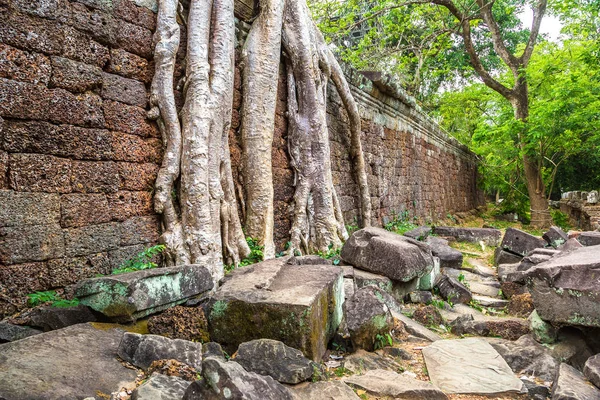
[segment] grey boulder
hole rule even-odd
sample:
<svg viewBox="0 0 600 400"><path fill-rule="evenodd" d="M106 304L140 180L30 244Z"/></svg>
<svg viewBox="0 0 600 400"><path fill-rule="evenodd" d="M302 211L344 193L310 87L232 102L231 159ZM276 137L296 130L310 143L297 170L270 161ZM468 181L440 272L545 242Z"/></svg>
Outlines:
<svg viewBox="0 0 600 400"><path fill-rule="evenodd" d="M132 392L131 400L181 400L186 390L191 383L176 376L169 376L155 373L141 385Z"/></svg>
<svg viewBox="0 0 600 400"><path fill-rule="evenodd" d="M308 380L313 375L313 368L317 366L312 361L305 358L299 350L290 347L279 341L268 339L259 339L240 344L237 352L233 360L241 365L248 371L269 376L282 383L295 384Z"/></svg>
<svg viewBox="0 0 600 400"><path fill-rule="evenodd" d="M589 381L586 380L583 374L568 364L562 363L559 368L558 374L552 386L552 400L600 400L600 390L592 385Z"/></svg>
<svg viewBox="0 0 600 400"><path fill-rule="evenodd" d="M341 258L346 262L360 269L386 276L391 279L404 282L408 282L429 272L433 268L434 262L429 246L418 241L379 228L369 227L354 232L344 245L341 252Z"/></svg>
<svg viewBox="0 0 600 400"><path fill-rule="evenodd" d="M7 322L2 321L0 324L0 343L10 342L22 339L31 336L42 333L42 332L36 329L26 326L14 325Z"/></svg>
<svg viewBox="0 0 600 400"><path fill-rule="evenodd" d="M600 232L596 231L586 231L588 232L584 232L580 233L577 239L583 246L593 246L600 245Z"/></svg>
<svg viewBox="0 0 600 400"><path fill-rule="evenodd" d="M357 375L349 377L343 379L344 382L356 388L362 389L375 396L390 397L397 399L403 399L445 400L449 398L439 389L430 382L424 382L392 371L375 369L368 371L363 375Z"/></svg>
<svg viewBox="0 0 600 400"><path fill-rule="evenodd" d="M584 374L596 387L600 388L600 354L598 354L589 358L586 362L584 368Z"/></svg>
<svg viewBox="0 0 600 400"><path fill-rule="evenodd" d="M526 256L535 249L544 247L547 243L542 239L515 228L508 228L505 233L502 241L500 247L511 252L522 256Z"/></svg>
<svg viewBox="0 0 600 400"><path fill-rule="evenodd" d="M384 302L376 288L372 287L366 287L356 291L353 297L347 300L344 305L346 321L352 344L355 349L364 349L370 351L374 350L377 337L386 338L393 326L393 320L389 308Z"/></svg>
<svg viewBox="0 0 600 400"><path fill-rule="evenodd" d="M559 363L550 353L547 348L535 341L531 335L525 335L515 341L498 339L491 342L492 347L499 353L508 364L514 372L520 375L534 376L545 381L552 381L557 374Z"/></svg>
<svg viewBox="0 0 600 400"><path fill-rule="evenodd" d="M568 235L560 228L556 226L552 226L547 232L543 234L542 238L550 245L555 248L556 248L565 243L568 239Z"/></svg>
<svg viewBox="0 0 600 400"><path fill-rule="evenodd" d="M433 256L440 258L440 268L448 268L461 269L463 262L463 254L459 251L453 248L448 245L446 240L436 237L427 237L426 243L430 245Z"/></svg>
<svg viewBox="0 0 600 400"><path fill-rule="evenodd" d="M450 276L443 274L441 274L435 283L435 287L439 289L441 295L444 299L453 303L463 303L461 304L469 303L472 299L472 295L469 289L461 283L456 279Z"/></svg>
<svg viewBox="0 0 600 400"><path fill-rule="evenodd" d="M186 364L199 370L202 364L202 344L179 339L170 339L162 336L154 335L144 335L127 332L123 337L118 349L118 355L124 360L142 369L148 369L154 361L166 359L173 359Z"/></svg>

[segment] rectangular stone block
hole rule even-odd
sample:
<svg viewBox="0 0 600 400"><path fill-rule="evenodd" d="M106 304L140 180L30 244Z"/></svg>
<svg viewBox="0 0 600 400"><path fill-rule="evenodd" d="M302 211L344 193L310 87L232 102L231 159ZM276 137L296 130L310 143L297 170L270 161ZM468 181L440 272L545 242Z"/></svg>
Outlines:
<svg viewBox="0 0 600 400"><path fill-rule="evenodd" d="M112 269L122 267L125 262L133 259L147 247L147 246L143 244L131 245L133 246L120 247L119 249L113 250L108 253L110 264Z"/></svg>
<svg viewBox="0 0 600 400"><path fill-rule="evenodd" d="M121 102L126 104L138 106L142 108L146 106L146 90L144 84L138 81L113 74L103 73L102 97L108 99Z"/></svg>
<svg viewBox="0 0 600 400"><path fill-rule="evenodd" d="M151 191L154 186L159 169L159 166L155 164L143 163L144 164L120 162L119 161L118 166L120 181L119 190L138 191Z"/></svg>
<svg viewBox="0 0 600 400"><path fill-rule="evenodd" d="M82 257L63 258L50 260L46 262L47 266L48 276L46 279L46 287L63 287L74 284L84 279L91 278L98 274L110 274L113 268L107 253L100 253Z"/></svg>
<svg viewBox="0 0 600 400"><path fill-rule="evenodd" d="M20 11L31 15L49 19L55 19L65 13L68 3L63 0L13 0L13 6Z"/></svg>
<svg viewBox="0 0 600 400"><path fill-rule="evenodd" d="M38 193L18 192L7 190L0 190L0 226L39 225L57 224L60 219L60 208L59 195L55 194Z"/></svg>
<svg viewBox="0 0 600 400"><path fill-rule="evenodd" d="M67 194L60 197L60 220L61 226L65 228L78 227L89 225L99 224L111 221L111 217L106 196L103 194Z"/></svg>
<svg viewBox="0 0 600 400"><path fill-rule="evenodd" d="M153 64L147 60L134 54L128 53L127 51L120 49L111 49L110 54L110 62L108 66L108 70L109 72L146 83L151 83L154 71ZM125 0L123 2L129 2Z"/></svg>
<svg viewBox="0 0 600 400"><path fill-rule="evenodd" d="M72 166L71 181L72 187L74 192L91 193L112 193L117 192L119 185L119 177L116 162L73 161Z"/></svg>
<svg viewBox="0 0 600 400"><path fill-rule="evenodd" d="M307 358L319 361L326 350L327 344L339 326L342 316L342 306L344 299L343 273L340 267L329 265L289 265L286 258L278 258L253 265L249 268L238 269L227 276L212 298L210 303L209 326L211 339L218 342L229 350L235 349L240 343L261 338L279 340L291 347L301 350Z"/></svg>
<svg viewBox="0 0 600 400"><path fill-rule="evenodd" d="M76 96L65 90L61 89L54 89L50 91L50 108L48 111L48 117L49 121L57 123L77 125L96 128L104 128L105 122L102 107L102 101L100 97L89 92Z"/></svg>
<svg viewBox="0 0 600 400"><path fill-rule="evenodd" d="M103 103L106 126L113 131L125 132L129 134L133 134L144 137L159 137L160 135L157 127L155 123L147 119L145 110L138 107L126 105L115 101L105 100Z"/></svg>
<svg viewBox="0 0 600 400"><path fill-rule="evenodd" d="M152 194L149 192L140 191L136 192L124 191L120 191L116 193L111 193L107 195L110 210L112 215L112 219L118 221L124 221L132 217L153 214L153 209Z"/></svg>
<svg viewBox="0 0 600 400"><path fill-rule="evenodd" d="M154 31L156 27L156 14L147 8L139 6L128 0L119 0L115 8L114 15L117 17L134 24L148 29Z"/></svg>
<svg viewBox="0 0 600 400"><path fill-rule="evenodd" d="M51 68L50 61L47 57L40 54L23 51L7 45L0 43L0 77L9 79L37 84L47 85L50 78Z"/></svg>
<svg viewBox="0 0 600 400"><path fill-rule="evenodd" d="M7 189L9 185L8 178L7 179L8 163L8 153L4 151L0 151L0 189Z"/></svg>
<svg viewBox="0 0 600 400"><path fill-rule="evenodd" d="M146 162L151 163L160 164L162 160L162 152L163 148L162 141L157 138L143 138L139 136L126 134L118 132L113 132L111 136L111 141L114 152L113 159L117 161L125 161L141 163Z"/></svg>
<svg viewBox="0 0 600 400"><path fill-rule="evenodd" d="M121 231L120 246L126 246L138 244L152 244L157 242L159 238L159 221L157 216L146 216L142 217L133 217L123 222L121 226Z"/></svg>
<svg viewBox="0 0 600 400"><path fill-rule="evenodd" d="M99 9L90 9L82 4L72 3L68 22L71 26L88 35L96 41L104 45L111 46L116 45L116 35L117 23L112 14Z"/></svg>
<svg viewBox="0 0 600 400"><path fill-rule="evenodd" d="M50 86L66 89L72 92L81 93L98 88L102 85L102 71L99 67L68 59L61 57L54 56L52 59L52 76L50 80Z"/></svg>
<svg viewBox="0 0 600 400"><path fill-rule="evenodd" d="M34 261L42 261L54 258L64 257L65 251L63 233L58 224L50 225L24 225L0 228L0 264L13 264L24 263Z"/></svg>
<svg viewBox="0 0 600 400"><path fill-rule="evenodd" d="M40 121L30 121L6 120L4 126L4 133L1 139L1 146L9 152L24 153L38 153L78 159L108 160L113 158L112 145L111 141L112 137L109 131L100 129L84 128L67 125L55 125Z"/></svg>
<svg viewBox="0 0 600 400"><path fill-rule="evenodd" d="M74 60L83 62L90 65L95 65L101 68L108 62L110 56L108 48L93 40L83 33L80 32L73 27L64 25L61 27L63 36L63 46L61 54L63 57Z"/></svg>
<svg viewBox="0 0 600 400"><path fill-rule="evenodd" d="M79 228L73 228L64 230L65 244L65 252L68 257L74 257L103 252L118 248L120 235L120 224L116 223L106 223L104 224L87 226Z"/></svg>
<svg viewBox="0 0 600 400"><path fill-rule="evenodd" d="M28 294L37 291L45 290L48 286L48 272L46 262L32 262L12 265L0 265L0 281L6 294L10 298L15 300ZM2 314L2 308L0 304L0 317ZM14 312L18 311L15 308Z"/></svg>
<svg viewBox="0 0 600 400"><path fill-rule="evenodd" d="M33 154L9 154L9 175L10 187L16 191L20 191L58 193L67 193L71 191L71 186L69 178L71 170L71 160L59 158L52 156Z"/></svg>
<svg viewBox="0 0 600 400"><path fill-rule="evenodd" d="M169 268L159 268L86 280L78 284L75 292L81 303L90 307L117 321L132 321L163 310L186 301L190 297L209 291L213 286L212 277L207 269L198 265L187 265Z"/></svg>
<svg viewBox="0 0 600 400"><path fill-rule="evenodd" d="M153 49L152 44L152 32L148 29L138 26L122 20L117 20L116 41L119 47L127 51L148 59L152 58Z"/></svg>
<svg viewBox="0 0 600 400"><path fill-rule="evenodd" d="M21 49L51 55L58 55L62 52L63 46L63 35L61 32L61 25L53 21L19 13L15 10L10 9L2 12L2 24L0 24L0 42Z"/></svg>

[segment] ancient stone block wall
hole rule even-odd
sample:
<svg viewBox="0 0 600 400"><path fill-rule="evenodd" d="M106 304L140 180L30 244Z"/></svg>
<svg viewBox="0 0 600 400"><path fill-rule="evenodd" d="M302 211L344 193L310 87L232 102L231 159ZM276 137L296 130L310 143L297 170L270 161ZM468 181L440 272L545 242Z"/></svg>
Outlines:
<svg viewBox="0 0 600 400"><path fill-rule="evenodd" d="M152 207L152 187L162 156L162 146L156 126L146 120L147 89L152 78L152 32L155 27L155 14L147 8L138 6L129 0L0 0L0 315L12 312L23 303L23 294L65 286L98 273L106 273L158 239L158 223Z"/></svg>
<svg viewBox="0 0 600 400"><path fill-rule="evenodd" d="M27 293L67 286L81 279L109 271L158 240L159 224L152 207L152 187L163 154L158 127L146 119L147 97L152 75L152 33L155 27L156 0L0 0L0 317L22 307ZM480 204L481 198L476 188L476 165L472 154L442 133L396 89L374 83L354 71L347 71L363 120L363 141L373 205L373 223L380 226L404 210L424 221L437 221L452 212L471 210ZM276 124L272 151L275 193L275 235L280 248L288 240L293 192L293 176L287 152L286 87L284 74L280 74ZM347 223L353 225L359 211L357 189L351 170L347 118L334 88L330 88L328 111L334 180ZM232 162L239 193L244 193L240 178L239 109L241 102L240 70L236 70L232 129L230 133ZM236 14L243 20L252 16L252 0L236 1ZM249 25L238 22L238 37L241 44ZM184 46L180 52L176 78L181 77Z"/></svg>

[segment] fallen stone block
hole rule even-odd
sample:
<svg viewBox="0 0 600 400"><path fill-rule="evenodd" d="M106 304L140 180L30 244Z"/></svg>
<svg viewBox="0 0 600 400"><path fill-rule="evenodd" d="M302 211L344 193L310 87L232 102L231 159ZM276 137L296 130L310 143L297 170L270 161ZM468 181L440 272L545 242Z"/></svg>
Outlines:
<svg viewBox="0 0 600 400"><path fill-rule="evenodd" d="M232 359L243 367L248 371L262 375L269 376L281 383L296 384L310 379L316 367L315 363L305 358L300 351L292 348L279 341L268 339L259 339L248 342L241 343L235 355Z"/></svg>
<svg viewBox="0 0 600 400"><path fill-rule="evenodd" d="M494 339L490 342L492 346L502 357L516 374L520 375L533 376L539 379L550 382L554 380L559 367L559 363L551 354L546 347L540 344L530 335L525 335L514 341L502 339Z"/></svg>
<svg viewBox="0 0 600 400"><path fill-rule="evenodd" d="M344 305L346 322L350 335L353 347L356 349L364 349L368 351L374 351L377 337L386 338L393 326L393 320L389 309L382 299L377 296L379 293L372 287L366 287L356 291L353 297L347 300ZM384 342L379 344L382 345L388 344Z"/></svg>
<svg viewBox="0 0 600 400"><path fill-rule="evenodd" d="M11 342L42 333L43 332L38 330L27 326L14 325L7 322L1 321L0 324L0 343Z"/></svg>
<svg viewBox="0 0 600 400"><path fill-rule="evenodd" d="M433 342L443 339L441 336L431 331L416 321L415 321L401 313L394 310L391 311L393 318L401 322L408 333L417 337Z"/></svg>
<svg viewBox="0 0 600 400"><path fill-rule="evenodd" d="M219 343L232 354L241 343L262 338L278 340L303 352L305 356L313 360L319 360L326 350L327 344L335 333L342 319L342 307L344 300L343 274L341 267L329 265L288 265L285 258L278 258L235 270L224 278L221 286L212 297L209 304L209 332L212 340Z"/></svg>
<svg viewBox="0 0 600 400"><path fill-rule="evenodd" d="M581 232L577 238L578 241L584 246L593 246L600 245L600 232L594 231L589 231L587 232Z"/></svg>
<svg viewBox="0 0 600 400"><path fill-rule="evenodd" d="M124 334L118 349L118 355L124 360L144 370L148 369L154 361L161 360L176 360L199 370L202 363L202 344L179 339L170 339L162 336L154 335L144 335L128 332Z"/></svg>
<svg viewBox="0 0 600 400"><path fill-rule="evenodd" d="M433 298L432 293L429 291L416 291L409 293L407 297L407 301L411 301L409 302L414 303L428 304L432 302Z"/></svg>
<svg viewBox="0 0 600 400"><path fill-rule="evenodd" d="M30 317L30 322L32 326L41 328L45 331L60 329L73 325L81 323L96 322L98 317L87 307L79 304L78 306L62 308L56 307L45 307L35 310Z"/></svg>
<svg viewBox="0 0 600 400"><path fill-rule="evenodd" d="M405 398L431 400L445 400L449 398L438 388L429 382L424 382L392 371L376 369L368 371L363 375L357 375L343 378L343 381L353 387L364 390L372 395L380 397Z"/></svg>
<svg viewBox="0 0 600 400"><path fill-rule="evenodd" d="M441 296L446 300L453 303L461 303L465 304L470 302L472 299L472 295L468 288L467 288L461 283L456 279L447 275L443 274L439 276L439 277L435 284L435 285L439 290Z"/></svg>
<svg viewBox="0 0 600 400"><path fill-rule="evenodd" d="M50 399L80 399L97 396L97 392L110 393L119 390L125 386L134 387L137 372L124 366L117 359L117 348L124 331L113 329L97 329L89 324L81 324L29 337L13 342L0 345L0 397L13 400Z"/></svg>
<svg viewBox="0 0 600 400"><path fill-rule="evenodd" d="M397 371L401 368L400 364L390 358L371 352L360 349L345 357L344 364L344 368L350 371L350 372L360 374L365 372L365 371L377 369L384 370Z"/></svg>
<svg viewBox="0 0 600 400"><path fill-rule="evenodd" d="M575 238L569 238L565 243L557 248L557 250L559 250L563 252L567 252L583 247L583 245Z"/></svg>
<svg viewBox="0 0 600 400"><path fill-rule="evenodd" d="M510 302L504 299L490 297L482 295L473 295L472 300L476 303L484 307L487 307L499 309L505 308Z"/></svg>
<svg viewBox="0 0 600 400"><path fill-rule="evenodd" d="M307 383L290 387L289 389L292 394L294 400L312 400L316 399L323 400L360 400L357 394L346 384L340 381L322 381L308 384Z"/></svg>
<svg viewBox="0 0 600 400"><path fill-rule="evenodd" d="M422 351L430 378L433 384L448 394L477 394L496 395L514 393L521 393L524 384L516 377L509 366L493 347L483 339L477 338L467 338L455 340L439 340L426 347Z"/></svg>
<svg viewBox="0 0 600 400"><path fill-rule="evenodd" d="M522 256L526 256L535 249L542 248L546 245L546 242L542 239L520 230L513 228L508 228L505 233L502 241L500 247L511 252Z"/></svg>
<svg viewBox="0 0 600 400"><path fill-rule="evenodd" d="M178 267L149 269L136 272L108 276L84 280L76 286L75 295L79 298L81 303L119 322L133 321L151 314L156 313L184 302L189 298L208 291L213 287L212 277L207 269L198 265L187 265Z"/></svg>
<svg viewBox="0 0 600 400"><path fill-rule="evenodd" d="M459 251L447 245L447 241L437 237L427 237L426 243L430 245L433 257L439 257L440 268L448 268L461 269L463 262L463 254Z"/></svg>
<svg viewBox="0 0 600 400"><path fill-rule="evenodd" d="M519 263L523 257L504 250L500 247L495 249L494 262L494 266L498 266L502 264L512 264Z"/></svg>
<svg viewBox="0 0 600 400"><path fill-rule="evenodd" d="M391 279L404 282L408 282L415 278L422 276L433 268L433 259L429 246L418 241L378 228L370 227L354 232L342 248L341 257L344 261L358 268L371 272L383 275Z"/></svg>
<svg viewBox="0 0 600 400"><path fill-rule="evenodd" d="M537 265L527 272L529 287L537 313L543 320L556 323L594 327L600 327L600 293L598 289L600 285L600 275L598 271L600 267L600 245L581 248L555 257L548 261Z"/></svg>
<svg viewBox="0 0 600 400"><path fill-rule="evenodd" d="M584 375L598 388L600 388L600 353L587 360L584 367Z"/></svg>
<svg viewBox="0 0 600 400"><path fill-rule="evenodd" d="M289 390L284 386L269 376L264 376L251 372L246 371L241 365L233 361L226 361L220 358L208 357L202 362L202 375L204 379L193 382L188 388L183 396L183 400L237 399L254 400L291 400L292 396Z"/></svg>
<svg viewBox="0 0 600 400"><path fill-rule="evenodd" d="M354 280L357 290L367 286L376 286L385 291L391 293L393 285L391 280L387 277L382 275L376 274L361 270L357 268L358 269L354 269Z"/></svg>
<svg viewBox="0 0 600 400"><path fill-rule="evenodd" d="M568 240L568 235L560 228L556 226L552 226L547 232L543 234L542 238L552 247L557 248Z"/></svg>
<svg viewBox="0 0 600 400"><path fill-rule="evenodd" d="M596 400L600 399L600 390L592 385L584 376L583 374L568 364L562 363L559 368L558 374L552 386L552 400Z"/></svg>
<svg viewBox="0 0 600 400"><path fill-rule="evenodd" d="M131 398L131 400L181 400L186 390L192 382L187 381L176 376L169 376L155 373L147 380L133 391Z"/></svg>
<svg viewBox="0 0 600 400"><path fill-rule="evenodd" d="M485 337L500 337L509 340L516 340L522 336L529 333L529 326L521 320L509 318L498 318L490 317L483 319L474 319L473 315L467 314L458 317L450 323L451 332L457 335L465 335L467 334Z"/></svg>
<svg viewBox="0 0 600 400"><path fill-rule="evenodd" d="M457 241L473 243L478 243L482 241L486 244L492 246L496 246L500 243L501 235L501 230L490 228L471 228L451 227L439 226L434 228L433 233L439 236L446 237L454 237Z"/></svg>
<svg viewBox="0 0 600 400"><path fill-rule="evenodd" d="M415 240L424 241L426 240L431 233L433 229L429 226L421 226L404 233L404 236L406 236Z"/></svg>

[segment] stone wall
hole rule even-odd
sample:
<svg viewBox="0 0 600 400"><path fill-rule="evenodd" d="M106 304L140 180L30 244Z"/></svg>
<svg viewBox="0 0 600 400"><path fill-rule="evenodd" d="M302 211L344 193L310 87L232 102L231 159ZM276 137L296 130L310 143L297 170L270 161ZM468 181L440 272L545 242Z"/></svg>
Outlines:
<svg viewBox="0 0 600 400"><path fill-rule="evenodd" d="M111 270L159 239L159 223L152 209L152 187L163 152L157 126L146 119L147 95L152 76L152 33L155 27L155 0L0 0L0 315L14 312L24 304L26 293L67 286L80 279ZM449 138L424 116L401 90L378 78L373 81L349 69L347 73L363 119L363 140L373 207L373 223L380 226L404 210L426 222L444 218L447 214L476 208L483 200L476 188L476 164L472 154ZM275 202L275 236L280 247L289 239L293 177L287 152L286 89L283 72L280 77L273 151ZM347 117L335 90L331 86L327 113L330 131L334 180L347 223L354 224L360 208L349 155ZM240 70L236 70L233 121L230 136L234 177L239 183L240 151L239 140ZM238 17L247 19L252 14L252 0L240 0L235 4ZM249 25L239 21L238 31L241 44ZM183 73L179 64L176 75Z"/></svg>
<svg viewBox="0 0 600 400"><path fill-rule="evenodd" d="M600 230L600 202L599 191L595 190L590 192L582 191L575 191L562 193L560 201L558 205L561 211L569 216L569 223L573 226L584 231L595 230Z"/></svg>

